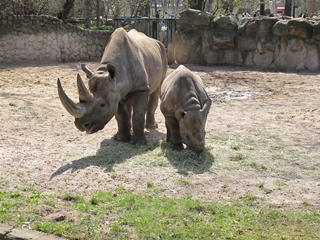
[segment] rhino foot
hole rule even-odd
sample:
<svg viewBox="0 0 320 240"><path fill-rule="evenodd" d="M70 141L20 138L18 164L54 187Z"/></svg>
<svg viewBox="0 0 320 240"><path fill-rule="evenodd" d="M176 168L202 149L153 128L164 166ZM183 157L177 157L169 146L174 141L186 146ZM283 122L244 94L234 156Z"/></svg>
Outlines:
<svg viewBox="0 0 320 240"><path fill-rule="evenodd" d="M177 151L180 151L184 149L183 144L181 143L179 144L173 144L172 148Z"/></svg>
<svg viewBox="0 0 320 240"><path fill-rule="evenodd" d="M146 140L145 136L141 137L136 137L132 136L131 141L132 144L138 144L145 145L147 144L147 140Z"/></svg>
<svg viewBox="0 0 320 240"><path fill-rule="evenodd" d="M117 133L114 135L114 139L117 141L124 142L129 142L131 140L131 136L130 132L129 134L123 134Z"/></svg>
<svg viewBox="0 0 320 240"><path fill-rule="evenodd" d="M154 128L152 129L158 128L158 124L155 122L148 122L150 123L146 123L145 128Z"/></svg>

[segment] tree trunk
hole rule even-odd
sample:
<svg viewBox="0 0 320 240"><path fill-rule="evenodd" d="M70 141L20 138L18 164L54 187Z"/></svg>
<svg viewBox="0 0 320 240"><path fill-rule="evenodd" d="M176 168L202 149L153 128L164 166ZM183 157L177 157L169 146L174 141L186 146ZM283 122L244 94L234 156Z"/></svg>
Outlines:
<svg viewBox="0 0 320 240"><path fill-rule="evenodd" d="M291 12L292 6L292 0L286 0L285 3L285 15L287 16L291 16L291 14L292 10Z"/></svg>
<svg viewBox="0 0 320 240"><path fill-rule="evenodd" d="M175 11L174 12L175 14L180 11L179 4L180 4L180 0L176 0Z"/></svg>
<svg viewBox="0 0 320 240"><path fill-rule="evenodd" d="M100 3L99 5L100 1L101 0L96 0L96 26L99 27L100 25Z"/></svg>
<svg viewBox="0 0 320 240"><path fill-rule="evenodd" d="M207 12L208 12L212 13L213 9L212 5L213 7L213 0L208 0L208 3L206 7Z"/></svg>
<svg viewBox="0 0 320 240"><path fill-rule="evenodd" d="M263 15L261 16L265 15L265 11L264 8L265 10L264 0L260 0L260 15Z"/></svg>
<svg viewBox="0 0 320 240"><path fill-rule="evenodd" d="M90 3L89 1L91 0L86 0L85 5L85 28L89 28L90 26L90 11L91 13L90 8Z"/></svg>
<svg viewBox="0 0 320 240"><path fill-rule="evenodd" d="M74 5L75 0L66 0L66 1L63 7L63 10L59 12L57 17L62 20L65 21L66 21L67 17Z"/></svg>
<svg viewBox="0 0 320 240"><path fill-rule="evenodd" d="M206 0L188 0L188 4L191 9L194 9L203 11L205 7Z"/></svg>

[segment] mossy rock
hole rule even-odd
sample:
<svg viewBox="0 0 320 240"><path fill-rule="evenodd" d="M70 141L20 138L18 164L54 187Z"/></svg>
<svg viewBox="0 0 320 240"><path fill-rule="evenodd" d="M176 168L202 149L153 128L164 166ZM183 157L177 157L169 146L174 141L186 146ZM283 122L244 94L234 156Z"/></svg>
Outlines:
<svg viewBox="0 0 320 240"><path fill-rule="evenodd" d="M215 26L218 26L223 29L234 30L232 29L237 29L238 25L238 22L235 16L223 16L215 18L213 20Z"/></svg>
<svg viewBox="0 0 320 240"><path fill-rule="evenodd" d="M302 38L306 39L311 37L313 33L313 25L306 20L304 19L293 19L288 21L288 28L289 34L293 36Z"/></svg>
<svg viewBox="0 0 320 240"><path fill-rule="evenodd" d="M274 35L279 36L284 36L289 35L288 24L288 20L282 20L277 22L276 22L274 26L272 27L272 31Z"/></svg>
<svg viewBox="0 0 320 240"><path fill-rule="evenodd" d="M313 32L313 36L312 36L315 40L320 41L320 21L314 24Z"/></svg>
<svg viewBox="0 0 320 240"><path fill-rule="evenodd" d="M185 24L199 26L209 27L210 24L213 18L213 16L212 15L198 10L191 9L187 9L177 14L176 19L177 24Z"/></svg>

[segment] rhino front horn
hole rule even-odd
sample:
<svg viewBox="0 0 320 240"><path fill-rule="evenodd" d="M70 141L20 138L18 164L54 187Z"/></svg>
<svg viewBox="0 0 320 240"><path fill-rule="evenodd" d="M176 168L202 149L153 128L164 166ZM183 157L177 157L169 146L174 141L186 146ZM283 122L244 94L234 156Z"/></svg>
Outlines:
<svg viewBox="0 0 320 240"><path fill-rule="evenodd" d="M66 94L63 89L61 85L60 79L58 77L57 84L59 97L62 104L69 114L76 118L82 118L85 112L85 109L81 106L73 102Z"/></svg>

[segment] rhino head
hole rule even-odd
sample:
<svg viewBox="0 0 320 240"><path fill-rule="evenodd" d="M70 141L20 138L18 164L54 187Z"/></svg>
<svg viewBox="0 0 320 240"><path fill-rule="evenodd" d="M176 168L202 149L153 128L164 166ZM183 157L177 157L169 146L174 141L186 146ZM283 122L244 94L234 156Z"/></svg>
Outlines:
<svg viewBox="0 0 320 240"><path fill-rule="evenodd" d="M79 95L79 102L77 103L73 102L65 93L61 85L60 79L57 80L58 93L62 104L69 114L75 118L75 126L81 131L86 131L87 134L91 134L103 129L105 125L109 122L118 110L119 94L117 94L115 73L116 75L116 68L110 64L107 65L107 71L101 71L91 72L85 64L82 64L81 67L86 73L89 79L89 87L90 93L85 86L79 74L77 76L77 84Z"/></svg>
<svg viewBox="0 0 320 240"><path fill-rule="evenodd" d="M212 102L209 98L204 101L203 108L198 111L185 111L181 109L176 110L175 116L179 123L180 133L182 140L182 142L186 144L189 148L193 149L197 152L202 152L205 148L205 127L207 116Z"/></svg>

